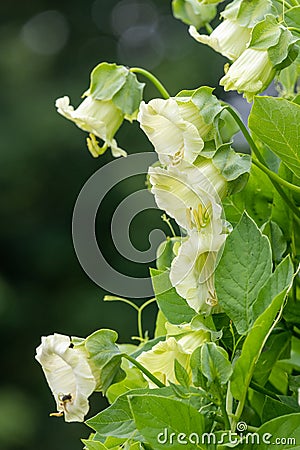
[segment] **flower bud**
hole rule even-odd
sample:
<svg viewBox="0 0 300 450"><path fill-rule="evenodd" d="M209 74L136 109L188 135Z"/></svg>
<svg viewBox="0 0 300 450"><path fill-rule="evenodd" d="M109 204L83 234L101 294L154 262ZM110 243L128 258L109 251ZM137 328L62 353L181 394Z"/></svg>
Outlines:
<svg viewBox="0 0 300 450"><path fill-rule="evenodd" d="M220 81L220 85L224 86L224 91L236 90L244 95L248 102L251 102L256 94L266 89L274 77L276 72L270 60L269 55L267 50L260 50L251 48L247 48L242 54L230 67L227 72Z"/></svg>

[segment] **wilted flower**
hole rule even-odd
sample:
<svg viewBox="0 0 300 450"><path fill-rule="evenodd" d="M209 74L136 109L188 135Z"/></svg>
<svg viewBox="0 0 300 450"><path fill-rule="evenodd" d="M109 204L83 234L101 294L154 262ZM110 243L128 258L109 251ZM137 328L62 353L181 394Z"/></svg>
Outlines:
<svg viewBox="0 0 300 450"><path fill-rule="evenodd" d="M120 109L116 106L112 100L97 100L88 94L76 110L71 106L69 97L65 96L56 100L56 106L59 113L76 124L79 128L91 134L87 141L87 146L93 156L97 157L105 152L108 147L110 146L113 156L118 157L127 155L125 151L119 148L114 138L115 133L116 133L123 121L124 115ZM103 145L99 146L96 137L101 139L103 141Z"/></svg>
<svg viewBox="0 0 300 450"><path fill-rule="evenodd" d="M55 334L46 337L42 337L42 342L36 351L36 359L41 365L48 383L55 399L58 413L53 415L64 415L66 421L71 422L78 421L82 422L89 409L89 405L88 398L94 390L96 386L96 381L94 377L85 352L81 349L71 346L71 341L69 337L59 334Z"/></svg>
<svg viewBox="0 0 300 450"><path fill-rule="evenodd" d="M224 91L237 90L239 93L243 93L248 102L251 102L256 94L266 89L274 77L276 72L269 58L268 51L250 48L247 48L241 55L230 67L225 75L220 81L220 85L224 86Z"/></svg>
<svg viewBox="0 0 300 450"><path fill-rule="evenodd" d="M190 35L199 42L208 45L221 54L231 60L236 60L246 48L246 46L250 39L251 33L251 29L240 25L237 21L226 19L217 27L213 31L210 35L200 34L197 31L195 27L191 26L189 30Z"/></svg>

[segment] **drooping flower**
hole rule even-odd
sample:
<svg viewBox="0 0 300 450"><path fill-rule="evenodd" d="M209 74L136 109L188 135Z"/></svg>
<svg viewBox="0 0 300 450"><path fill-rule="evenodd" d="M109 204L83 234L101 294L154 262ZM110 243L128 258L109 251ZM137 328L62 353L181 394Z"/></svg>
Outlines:
<svg viewBox="0 0 300 450"><path fill-rule="evenodd" d="M53 415L64 415L66 421L71 422L78 421L82 422L89 409L89 405L88 398L94 390L96 386L96 381L88 361L88 355L80 348L72 347L70 337L59 334L55 334L46 337L42 337L42 343L36 350L36 359L41 365L48 383L55 399L58 413Z"/></svg>
<svg viewBox="0 0 300 450"><path fill-rule="evenodd" d="M249 42L251 34L251 28L241 26L238 21L226 19L217 27L213 31L210 35L200 34L197 31L195 27L191 26L189 30L190 35L198 42L208 45L221 54L231 60L236 60L246 48L248 42Z"/></svg>
<svg viewBox="0 0 300 450"><path fill-rule="evenodd" d="M93 156L97 157L105 152L108 147L111 148L113 156L117 157L122 156L127 156L126 152L118 147L114 137L115 134L124 120L124 115L120 109L110 100L103 101L95 99L88 94L76 110L71 106L69 97L65 96L56 100L57 111L66 118L72 121L80 128L90 134L89 138L87 138L87 146ZM103 142L103 146L100 146L96 138L100 138Z"/></svg>
<svg viewBox="0 0 300 450"><path fill-rule="evenodd" d="M243 93L248 102L251 102L256 94L261 92L266 89L274 77L276 72L270 60L269 55L267 50L263 50L248 48L241 55L230 67L227 72L220 81L220 85L224 86L224 91L236 90L240 93Z"/></svg>

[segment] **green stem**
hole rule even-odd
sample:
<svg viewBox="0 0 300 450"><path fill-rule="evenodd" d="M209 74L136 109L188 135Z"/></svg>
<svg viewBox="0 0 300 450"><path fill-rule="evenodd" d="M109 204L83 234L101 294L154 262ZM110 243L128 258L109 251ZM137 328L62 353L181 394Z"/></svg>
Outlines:
<svg viewBox="0 0 300 450"><path fill-rule="evenodd" d="M300 29L296 27L288 27L286 28L290 31L294 31L298 33L300 33Z"/></svg>
<svg viewBox="0 0 300 450"><path fill-rule="evenodd" d="M253 163L258 167L266 174L267 174L269 178L277 182L283 186L296 193L300 194L300 187L297 186L283 179L278 175L274 172L269 169L260 162L253 159Z"/></svg>
<svg viewBox="0 0 300 450"><path fill-rule="evenodd" d="M130 356L126 354L122 354L122 356L133 364L147 376L154 384L160 388L165 387L165 385L152 374L141 364L140 363Z"/></svg>
<svg viewBox="0 0 300 450"><path fill-rule="evenodd" d="M285 0L282 0L283 5L286 6L287 6L290 10L293 6Z"/></svg>
<svg viewBox="0 0 300 450"><path fill-rule="evenodd" d="M213 32L213 29L209 23L206 23L205 25L206 31L207 31L209 35Z"/></svg>
<svg viewBox="0 0 300 450"><path fill-rule="evenodd" d="M157 89L160 93L164 99L166 99L170 98L170 94L168 92L164 87L160 81L152 74L146 70L141 68L136 67L128 69L133 73L137 73L140 74L149 79L152 83Z"/></svg>
<svg viewBox="0 0 300 450"><path fill-rule="evenodd" d="M144 338L143 334L142 321L142 315L143 309L156 300L157 299L153 298L147 301L142 305L138 309L138 330L139 336L141 339L142 341Z"/></svg>
<svg viewBox="0 0 300 450"><path fill-rule="evenodd" d="M224 420L225 430L230 430L231 428L231 427L228 415L226 410L225 401L222 401L220 407L222 414Z"/></svg>
<svg viewBox="0 0 300 450"><path fill-rule="evenodd" d="M167 217L166 214L163 214L161 217L162 220L168 224L166 225L168 225L173 236L174 237L176 237L176 234L172 225L170 221L170 218Z"/></svg>
<svg viewBox="0 0 300 450"><path fill-rule="evenodd" d="M235 119L251 149L259 161L263 166L267 167L265 162L251 136L246 127L237 113L227 104L225 104L225 107L232 116ZM300 219L300 212L290 199L286 194L277 181L275 181L268 175L272 184L279 194L284 200L288 206L293 212L296 217Z"/></svg>
<svg viewBox="0 0 300 450"><path fill-rule="evenodd" d="M138 311L139 309L139 307L129 300L121 297L112 296L108 295L107 294L104 298L104 301L120 301L129 305L134 308L134 309Z"/></svg>
<svg viewBox="0 0 300 450"><path fill-rule="evenodd" d="M262 394L266 395L276 400L279 400L278 396L272 392L265 388L252 381L251 381L249 385L250 387L251 388L257 392L261 393Z"/></svg>

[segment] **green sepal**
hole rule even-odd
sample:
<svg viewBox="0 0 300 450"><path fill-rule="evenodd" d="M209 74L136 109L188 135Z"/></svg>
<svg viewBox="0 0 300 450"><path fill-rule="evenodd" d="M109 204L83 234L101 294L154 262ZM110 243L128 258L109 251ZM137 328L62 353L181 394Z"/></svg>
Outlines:
<svg viewBox="0 0 300 450"><path fill-rule="evenodd" d="M174 17L180 20L186 24L195 26L198 29L202 27L207 23L211 22L214 18L216 16L217 10L215 5L210 5L202 4L197 0L172 0L172 8Z"/></svg>
<svg viewBox="0 0 300 450"><path fill-rule="evenodd" d="M171 266L172 261L176 255L178 246L181 244L182 238L180 237L171 237L173 238L168 237L167 239L160 244L157 250L157 254L156 265L158 270L164 270L162 271L169 269Z"/></svg>
<svg viewBox="0 0 300 450"><path fill-rule="evenodd" d="M214 119L222 110L222 108L219 101L215 95L213 95L214 88L207 86L202 86L194 90L183 90L178 93L174 98L178 101L186 102L190 101L198 108L199 112L203 119L206 124L212 124Z"/></svg>
<svg viewBox="0 0 300 450"><path fill-rule="evenodd" d="M108 101L112 100L117 107L122 111L126 119L131 121L135 119L142 97L143 89L145 85L139 82L135 74L129 71L126 67L104 62L94 68L91 74L91 81L89 89L86 93L96 100Z"/></svg>
<svg viewBox="0 0 300 450"><path fill-rule="evenodd" d="M281 31L279 40L277 44L273 46L268 49L268 54L271 62L276 70L281 70L287 67L297 58L298 54L298 47L294 45L298 40L294 37L289 30L285 29Z"/></svg>
<svg viewBox="0 0 300 450"><path fill-rule="evenodd" d="M255 25L252 31L249 46L254 49L265 50L276 45L279 41L282 30L276 18L271 15L267 15L265 19Z"/></svg>
<svg viewBox="0 0 300 450"><path fill-rule="evenodd" d="M91 335L87 337L84 344L86 349L89 354L89 357L93 365L99 373L99 378L100 380L95 389L105 393L110 385L120 382L125 378L126 374L121 367L121 361L122 355L118 347L115 342L118 340L118 335L114 330L106 329L102 329L95 332Z"/></svg>
<svg viewBox="0 0 300 450"><path fill-rule="evenodd" d="M234 20L238 21L239 25L246 27L252 27L261 19L263 19L266 14L276 13L276 10L273 5L271 0L234 0L233 2L229 3L225 9L221 14L222 17L230 20Z"/></svg>
<svg viewBox="0 0 300 450"><path fill-rule="evenodd" d="M246 184L248 180L251 167L251 156L247 154L240 154L235 152L232 148L230 143L226 143L228 144L224 144L217 149L212 159L212 161L215 166L220 172L224 178L228 181L228 195L234 194L242 190Z"/></svg>
<svg viewBox="0 0 300 450"><path fill-rule="evenodd" d="M131 121L136 119L139 107L142 100L143 91L145 84L138 81L136 76L133 72L128 71L125 84L122 87L115 95L113 98L113 102L122 110L127 120Z"/></svg>
<svg viewBox="0 0 300 450"><path fill-rule="evenodd" d="M126 81L129 70L123 66L119 66L114 63L112 64L104 62L96 66L91 73L91 81L89 90L89 94L96 100L111 100L116 93L123 87Z"/></svg>

